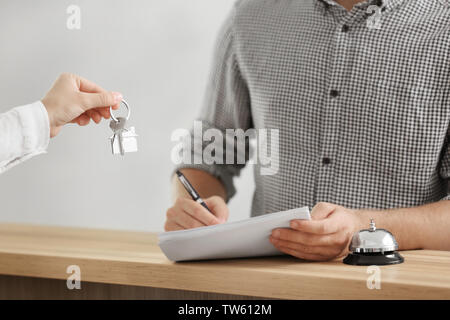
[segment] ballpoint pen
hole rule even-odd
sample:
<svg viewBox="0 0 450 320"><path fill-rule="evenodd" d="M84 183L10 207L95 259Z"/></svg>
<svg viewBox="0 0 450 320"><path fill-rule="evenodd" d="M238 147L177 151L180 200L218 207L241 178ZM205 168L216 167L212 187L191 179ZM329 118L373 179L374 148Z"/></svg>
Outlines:
<svg viewBox="0 0 450 320"><path fill-rule="evenodd" d="M211 211L195 189L194 188L186 177L178 170L177 169L176 173L179 180L185 188L186 190L192 198L192 199L200 204L210 212L212 212Z"/></svg>

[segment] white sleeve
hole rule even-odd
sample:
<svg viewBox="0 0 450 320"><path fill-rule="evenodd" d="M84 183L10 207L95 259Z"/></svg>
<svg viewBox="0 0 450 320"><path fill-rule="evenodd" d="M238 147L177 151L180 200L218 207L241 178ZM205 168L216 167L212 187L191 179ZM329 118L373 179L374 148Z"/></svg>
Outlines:
<svg viewBox="0 0 450 320"><path fill-rule="evenodd" d="M48 114L43 104L39 101L32 104L14 108L6 113L0 114L0 174L20 163L36 155L45 153L49 143L50 133Z"/></svg>

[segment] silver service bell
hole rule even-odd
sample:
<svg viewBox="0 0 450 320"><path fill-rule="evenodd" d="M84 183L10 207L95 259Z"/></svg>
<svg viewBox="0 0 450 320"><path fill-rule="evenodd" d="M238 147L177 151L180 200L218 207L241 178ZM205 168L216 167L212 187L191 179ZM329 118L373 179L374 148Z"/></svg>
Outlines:
<svg viewBox="0 0 450 320"><path fill-rule="evenodd" d="M398 245L393 235L388 231L384 229L377 229L374 221L372 218L370 224L370 229L365 229L355 233L350 244L349 249L351 253L345 258L343 262L350 265L362 265L366 266L373 265L383 265L398 264L404 262L404 258L397 252L398 248Z"/></svg>

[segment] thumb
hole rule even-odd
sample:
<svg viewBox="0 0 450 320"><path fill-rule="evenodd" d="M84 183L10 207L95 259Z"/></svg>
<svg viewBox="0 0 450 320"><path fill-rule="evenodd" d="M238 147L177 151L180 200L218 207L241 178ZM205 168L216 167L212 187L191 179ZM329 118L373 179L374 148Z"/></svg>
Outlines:
<svg viewBox="0 0 450 320"><path fill-rule="evenodd" d="M330 203L320 202L311 210L311 216L312 220L321 220L326 218L337 209L338 206Z"/></svg>
<svg viewBox="0 0 450 320"><path fill-rule="evenodd" d="M81 93L83 97L83 106L86 111L93 108L102 107L107 107L119 104L123 97L121 93L115 92L109 92L105 91L100 93Z"/></svg>
<svg viewBox="0 0 450 320"><path fill-rule="evenodd" d="M207 206L220 221L222 223L226 222L228 218L229 214L228 208L224 200L219 196L212 196L212 197L205 199L204 200Z"/></svg>

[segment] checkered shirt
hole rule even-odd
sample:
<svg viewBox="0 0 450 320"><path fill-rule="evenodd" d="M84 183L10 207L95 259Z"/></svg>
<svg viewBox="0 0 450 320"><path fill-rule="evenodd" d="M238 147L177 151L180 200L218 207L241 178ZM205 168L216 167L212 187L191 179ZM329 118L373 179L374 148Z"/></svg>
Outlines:
<svg viewBox="0 0 450 320"><path fill-rule="evenodd" d="M380 209L416 206L450 198L448 187L450 179L450 8L444 0L399 0L369 1L358 4L349 12L332 0L241 0L236 3L220 32L215 50L212 72L200 118L204 128L279 129L279 169L276 175L260 175L260 165L254 165L255 190L253 199L252 216L303 206L313 207L317 202L325 201L351 208L373 208ZM178 166L202 169L216 176L224 183L229 199L234 195L233 177L237 176L244 165L201 164Z"/></svg>

